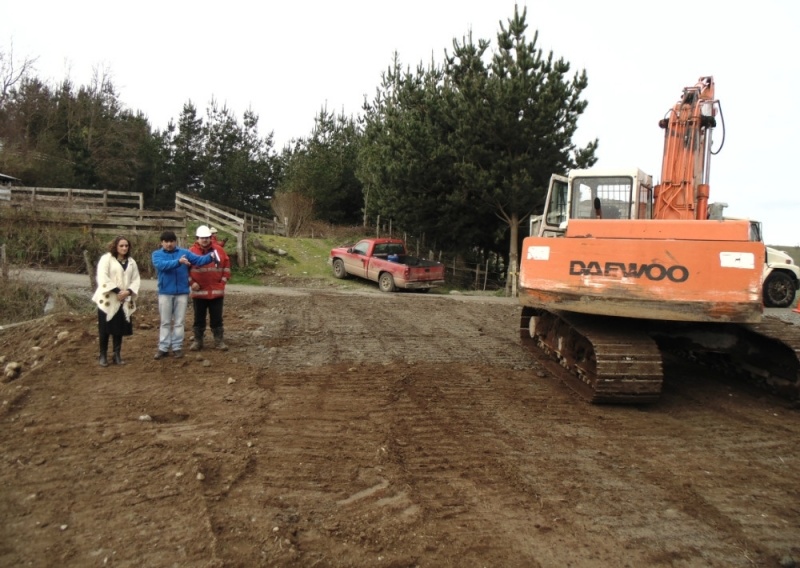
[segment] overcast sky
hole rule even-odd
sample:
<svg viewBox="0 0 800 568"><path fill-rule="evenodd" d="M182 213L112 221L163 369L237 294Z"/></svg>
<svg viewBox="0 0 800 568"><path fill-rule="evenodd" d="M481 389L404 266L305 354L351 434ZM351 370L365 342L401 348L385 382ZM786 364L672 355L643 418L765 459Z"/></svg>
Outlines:
<svg viewBox="0 0 800 568"><path fill-rule="evenodd" d="M203 115L212 97L235 112L239 120L249 107L260 117L260 134L274 133L277 151L291 139L309 135L315 115L324 104L332 112L358 115L365 96L371 99L396 50L403 65L442 61L454 38L491 39L493 50L500 22L513 16L515 0L296 0L289 2L140 0L0 1L5 53L13 40L14 58L37 57L36 75L43 80L57 82L69 76L75 84L88 84L95 68L109 73L127 107L145 112L154 128L162 129L179 116L184 103L191 100ZM680 97L683 87L694 85L700 76L713 75L725 122L714 131L714 150L721 149L711 162L711 201L728 203L727 215L761 219L767 244L800 246L800 189L781 179L798 158L800 79L800 3L795 0L763 0L744 4L720 0L691 1L677 0L519 0L528 11L529 39L539 30L538 47L587 71L590 86L583 93L590 106L579 122L578 145L599 137L598 167L639 167L659 179L664 132L656 124Z"/></svg>

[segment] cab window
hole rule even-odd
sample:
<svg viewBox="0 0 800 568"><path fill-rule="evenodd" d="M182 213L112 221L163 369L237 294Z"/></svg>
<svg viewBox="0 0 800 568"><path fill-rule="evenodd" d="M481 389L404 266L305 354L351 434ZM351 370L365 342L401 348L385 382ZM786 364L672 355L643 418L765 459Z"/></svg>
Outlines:
<svg viewBox="0 0 800 568"><path fill-rule="evenodd" d="M354 253L362 255L366 255L369 248L369 243L367 242L359 242L354 246L352 250L353 252Z"/></svg>

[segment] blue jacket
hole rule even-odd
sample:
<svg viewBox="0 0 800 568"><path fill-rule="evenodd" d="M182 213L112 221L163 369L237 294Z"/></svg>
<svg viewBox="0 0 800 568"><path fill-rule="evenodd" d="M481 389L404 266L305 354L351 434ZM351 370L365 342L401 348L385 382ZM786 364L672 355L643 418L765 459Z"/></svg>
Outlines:
<svg viewBox="0 0 800 568"><path fill-rule="evenodd" d="M158 293L165 295L189 294L190 290L189 283L189 267L179 262L180 258L185 255L192 265L204 265L214 261L213 254L199 256L186 249L180 247L170 252L160 248L152 253L152 264L156 268L158 277Z"/></svg>

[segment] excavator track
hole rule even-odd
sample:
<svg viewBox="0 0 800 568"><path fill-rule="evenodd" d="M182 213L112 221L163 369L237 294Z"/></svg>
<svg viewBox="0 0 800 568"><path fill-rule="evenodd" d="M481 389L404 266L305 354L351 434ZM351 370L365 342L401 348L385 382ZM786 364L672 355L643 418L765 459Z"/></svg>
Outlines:
<svg viewBox="0 0 800 568"><path fill-rule="evenodd" d="M774 357L771 361L765 362L762 357L754 361L746 361L747 369L750 375L763 381L768 387L795 400L800 398L800 327L773 317L766 317L761 323L751 325L752 330L770 341L779 344L772 352Z"/></svg>
<svg viewBox="0 0 800 568"><path fill-rule="evenodd" d="M563 367L558 377L584 398L593 403L633 404L654 402L659 399L663 380L662 353L666 352L733 375L744 376L769 391L792 400L800 399L800 327L769 316L757 324L671 322L598 316L523 307L520 326L520 341L539 359L543 356Z"/></svg>
<svg viewBox="0 0 800 568"><path fill-rule="evenodd" d="M729 374L747 378L756 385L782 397L794 400L800 399L800 327L768 315L759 324L681 324L655 321L650 332L659 344L661 349Z"/></svg>
<svg viewBox="0 0 800 568"><path fill-rule="evenodd" d="M586 316L574 313L549 311L530 307L523 307L520 328L520 341L536 356L542 353L560 364L568 372L560 373L561 377L572 389L592 403L640 404L654 402L660 397L663 378L662 356L657 343L646 333L642 333L629 319L598 316Z"/></svg>

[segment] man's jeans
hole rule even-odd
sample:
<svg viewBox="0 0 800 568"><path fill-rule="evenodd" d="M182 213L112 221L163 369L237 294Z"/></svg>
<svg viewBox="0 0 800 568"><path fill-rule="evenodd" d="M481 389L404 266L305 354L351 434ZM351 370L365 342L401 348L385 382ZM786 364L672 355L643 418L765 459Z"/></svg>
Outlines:
<svg viewBox="0 0 800 568"><path fill-rule="evenodd" d="M170 348L174 351L182 350L184 335L184 330L185 318L188 302L188 294L172 295L160 295L158 297L158 302L160 318L159 350L163 352L168 352Z"/></svg>

